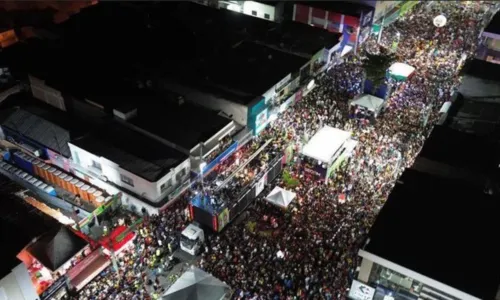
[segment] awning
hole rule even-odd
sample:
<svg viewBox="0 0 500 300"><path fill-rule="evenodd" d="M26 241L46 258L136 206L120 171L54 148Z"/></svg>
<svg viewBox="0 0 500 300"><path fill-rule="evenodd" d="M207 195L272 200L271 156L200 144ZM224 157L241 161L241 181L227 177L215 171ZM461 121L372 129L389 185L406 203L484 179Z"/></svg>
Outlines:
<svg viewBox="0 0 500 300"><path fill-rule="evenodd" d="M163 300L221 300L229 294L230 290L229 286L215 277L208 273L207 273L200 269L192 266L189 270L182 274L180 278L176 280L172 286L168 289L162 297Z"/></svg>
<svg viewBox="0 0 500 300"><path fill-rule="evenodd" d="M372 95L366 94L364 94L350 101L350 105L363 107L372 112L376 115L378 115L384 104L384 99Z"/></svg>
<svg viewBox="0 0 500 300"><path fill-rule="evenodd" d="M415 70L415 68L407 64L401 63L397 62L399 63L395 63L389 68L389 72L390 76L397 80L405 80L412 75Z"/></svg>
<svg viewBox="0 0 500 300"><path fill-rule="evenodd" d="M266 198L266 202L267 201L275 205L283 208L287 208L288 206L293 200L296 196L296 193L286 190L280 187L276 186L270 193Z"/></svg>

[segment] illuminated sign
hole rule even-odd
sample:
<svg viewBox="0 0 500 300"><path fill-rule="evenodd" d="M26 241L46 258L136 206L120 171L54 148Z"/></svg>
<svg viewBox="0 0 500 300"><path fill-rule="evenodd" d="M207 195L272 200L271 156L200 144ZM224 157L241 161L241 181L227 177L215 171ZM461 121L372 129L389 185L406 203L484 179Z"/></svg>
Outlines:
<svg viewBox="0 0 500 300"><path fill-rule="evenodd" d="M351 287L349 291L348 297L355 300L372 300L374 296L375 292L375 289L356 280L353 280Z"/></svg>

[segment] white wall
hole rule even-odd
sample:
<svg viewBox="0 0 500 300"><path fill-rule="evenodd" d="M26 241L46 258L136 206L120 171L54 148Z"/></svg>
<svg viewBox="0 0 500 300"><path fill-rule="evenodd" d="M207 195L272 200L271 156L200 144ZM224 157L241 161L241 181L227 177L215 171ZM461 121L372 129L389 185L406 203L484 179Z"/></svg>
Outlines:
<svg viewBox="0 0 500 300"><path fill-rule="evenodd" d="M276 21L275 7L270 5L265 4L252 1L244 1L243 6L243 13L247 15L253 16L264 19L272 21ZM265 18L265 14L269 14L269 18ZM255 11L256 15L252 14Z"/></svg>
<svg viewBox="0 0 500 300"><path fill-rule="evenodd" d="M12 272L0 280L0 300L3 300L6 296L6 299L13 300L35 300L39 299L39 298L29 276L26 266L22 263L14 268Z"/></svg>
<svg viewBox="0 0 500 300"><path fill-rule="evenodd" d="M44 80L34 77L36 76L29 75L29 79L32 92L34 98L36 98L66 112L66 109L63 96L62 96L61 92L46 85Z"/></svg>
<svg viewBox="0 0 500 300"><path fill-rule="evenodd" d="M247 126L247 107L244 105L235 103L217 96L212 95L195 90L177 83L166 82L162 82L164 88L175 92L179 94L184 96L186 100L217 111L222 111L229 116L232 115L232 119L236 122L242 125Z"/></svg>
<svg viewBox="0 0 500 300"><path fill-rule="evenodd" d="M158 202L167 194L168 190L163 193L161 191L161 185L165 183L171 179L172 185L179 184L176 180L176 174L180 173L184 168L189 175L190 167L190 161L187 159L176 167L170 172L156 182L150 182L128 171L123 169L117 164L103 157L98 156L88 152L70 143L69 144L73 161L84 169L88 169L95 173L106 177L108 181L144 197L153 202ZM120 175L121 174L133 180L133 186L123 182ZM100 163L101 167L101 172L91 166L93 161Z"/></svg>

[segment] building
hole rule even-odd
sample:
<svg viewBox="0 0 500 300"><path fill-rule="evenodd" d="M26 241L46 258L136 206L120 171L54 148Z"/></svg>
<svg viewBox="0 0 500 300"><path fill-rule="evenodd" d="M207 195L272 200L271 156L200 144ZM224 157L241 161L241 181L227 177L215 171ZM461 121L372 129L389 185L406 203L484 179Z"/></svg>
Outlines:
<svg viewBox="0 0 500 300"><path fill-rule="evenodd" d="M21 147L32 154L45 160L49 160L55 165L67 171L71 170L71 153L67 143L73 138L81 137L87 131L87 127L63 112L37 100L25 93L19 93L10 96L1 106L0 117L1 139L5 139Z"/></svg>
<svg viewBox="0 0 500 300"><path fill-rule="evenodd" d="M365 5L361 3L339 2L325 1L326 2L316 1L310 1L306 2L298 2L293 5L292 21L298 22L321 28L333 32L339 33L350 32L350 38L348 44L351 47L356 48L366 40L371 32L374 14L375 11L373 7Z"/></svg>
<svg viewBox="0 0 500 300"><path fill-rule="evenodd" d="M284 2L278 1L218 1L218 7L224 9L263 19L276 22L280 22L283 16L284 12Z"/></svg>
<svg viewBox="0 0 500 300"><path fill-rule="evenodd" d="M69 143L73 162L82 169L81 172L89 172L98 178L130 193L148 204L161 208L172 196L173 192L189 184L190 164L189 156L159 141L142 134L115 121L108 123L103 127ZM125 203L134 210L141 210L143 206L139 203L133 203L130 199L124 199Z"/></svg>
<svg viewBox="0 0 500 300"><path fill-rule="evenodd" d="M496 142L472 133L463 132L446 126L435 126L411 168L417 171L445 178L461 180L491 193L499 193L500 189L497 183L500 178L500 173L498 167L500 163L500 156L497 154L499 149Z"/></svg>
<svg viewBox="0 0 500 300"><path fill-rule="evenodd" d="M500 283L500 275L497 271L500 266L500 260L497 254L496 239L491 238L498 235L498 227L496 223L496 215L500 208L500 204L495 197L486 193L481 189L460 180L439 177L407 169L400 179L383 207L370 231L368 241L358 253L362 260L357 279L352 285L362 285L371 297L353 299L427 299L431 300L440 299L495 299Z"/></svg>
<svg viewBox="0 0 500 300"><path fill-rule="evenodd" d="M42 291L32 281L28 272L28 267L17 257L23 248L35 238L48 231L55 228L59 225L55 220L41 213L35 208L17 198L14 194L22 189L4 176L0 176L1 187L0 194L2 198L0 220L1 224L0 229L0 236L3 247L2 253L3 258L0 270L0 296L3 299L15 299L26 300L39 299L38 295Z"/></svg>
<svg viewBox="0 0 500 300"><path fill-rule="evenodd" d="M462 71L463 80L457 91L449 102L444 103L440 111L440 123L453 129L470 133L494 140L500 139L500 120L498 116L500 113L500 90L498 77L497 75L500 70L500 66L493 63L478 59L472 59L464 64Z"/></svg>
<svg viewBox="0 0 500 300"><path fill-rule="evenodd" d="M114 117L125 125L154 139L169 145L190 157L191 171L198 172L201 163L205 160L206 156L215 151L222 151L226 149L219 149L221 141L232 138L237 133L244 129L229 118L218 112L184 101L183 97L174 93L170 93L150 98L144 97L143 101L133 104L126 104L120 108L113 109ZM143 93L151 95L153 93Z"/></svg>
<svg viewBox="0 0 500 300"><path fill-rule="evenodd" d="M496 12L496 14L492 18L489 23L485 28L482 33L483 40L482 41L478 48L476 56L477 58L482 59L489 62L499 64L500 62L500 12Z"/></svg>

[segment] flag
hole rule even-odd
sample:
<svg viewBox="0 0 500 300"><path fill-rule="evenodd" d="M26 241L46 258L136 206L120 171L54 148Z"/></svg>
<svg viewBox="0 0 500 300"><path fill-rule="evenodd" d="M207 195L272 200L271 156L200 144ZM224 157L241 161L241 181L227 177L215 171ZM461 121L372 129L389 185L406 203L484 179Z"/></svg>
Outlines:
<svg viewBox="0 0 500 300"><path fill-rule="evenodd" d="M338 52L342 53L345 47L348 43L353 32L352 27L345 25L343 29L343 32L340 40L341 40L340 46L338 50Z"/></svg>

